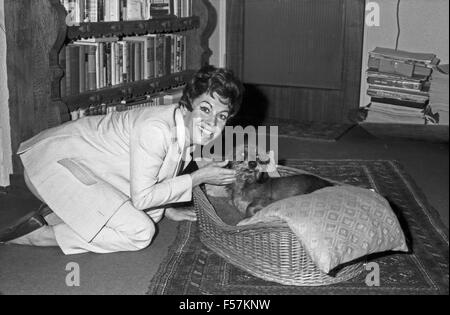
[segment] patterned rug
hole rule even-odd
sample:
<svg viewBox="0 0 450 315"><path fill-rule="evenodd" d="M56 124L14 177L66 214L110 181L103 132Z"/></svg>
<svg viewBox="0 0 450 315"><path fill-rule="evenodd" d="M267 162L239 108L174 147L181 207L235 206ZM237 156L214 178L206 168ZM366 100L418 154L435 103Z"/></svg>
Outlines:
<svg viewBox="0 0 450 315"><path fill-rule="evenodd" d="M409 254L389 253L371 256L368 261L378 263L380 274L380 286L367 286L365 280L371 269L348 281L334 285L318 287L306 287L286 286L257 278L235 267L204 246L200 241L196 224L184 222L179 225L177 238L170 248L168 255L150 284L148 294L170 295L177 294L237 295L246 294L257 295L294 294L298 295L307 294L448 294L449 274L449 253L448 230L442 223L436 210L432 208L418 187L397 162L389 161L338 160L289 160L285 165L294 167L358 186L375 189L389 200L401 223L412 250Z"/></svg>
<svg viewBox="0 0 450 315"><path fill-rule="evenodd" d="M261 122L254 122L252 119L240 118L239 121L234 121L233 126L239 125L244 127L247 126L265 126L269 132L269 126L278 126L279 137L319 141L329 141L333 142L338 140L340 138L355 125L353 124L318 122L301 122L289 119L268 118Z"/></svg>

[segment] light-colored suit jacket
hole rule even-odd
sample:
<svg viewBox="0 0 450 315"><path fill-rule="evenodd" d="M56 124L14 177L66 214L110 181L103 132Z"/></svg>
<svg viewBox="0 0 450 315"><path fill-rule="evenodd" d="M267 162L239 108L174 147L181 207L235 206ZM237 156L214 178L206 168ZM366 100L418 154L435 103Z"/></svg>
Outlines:
<svg viewBox="0 0 450 315"><path fill-rule="evenodd" d="M91 116L44 131L29 140L22 143L18 151L30 180L42 198L59 217L86 240L91 241L121 205L130 200L136 209L148 211L154 221L159 221L163 214L164 206L173 203L190 201L192 196L192 180L190 175L177 176L182 158L184 158L186 167L190 160L190 155L184 150L185 142L185 128L182 115L175 105L143 108L124 112L112 113L105 116Z"/></svg>

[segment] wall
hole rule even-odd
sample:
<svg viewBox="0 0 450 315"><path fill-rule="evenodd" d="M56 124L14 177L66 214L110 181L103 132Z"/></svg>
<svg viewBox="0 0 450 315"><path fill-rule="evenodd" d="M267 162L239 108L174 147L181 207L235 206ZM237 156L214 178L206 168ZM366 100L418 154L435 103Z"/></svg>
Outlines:
<svg viewBox="0 0 450 315"><path fill-rule="evenodd" d="M449 63L449 0L401 0L399 13L400 29L400 35L398 49L415 52L434 53L441 59L441 64ZM368 52L372 50L377 46L391 48L395 48L396 36L397 38L396 0L366 0L366 3L371 2L375 2L379 4L380 10L380 26L365 26L365 33L363 55L362 80L361 89L360 106L365 106L370 102L370 98L366 94L367 86L365 73L367 66Z"/></svg>
<svg viewBox="0 0 450 315"><path fill-rule="evenodd" d="M225 58L226 52L226 0L210 0L217 13L217 25L213 33L210 38L209 42L209 46L213 53L210 60L211 64L218 67L225 67L226 62Z"/></svg>
<svg viewBox="0 0 450 315"><path fill-rule="evenodd" d="M5 34L1 28L0 31L0 186L9 186L9 176L12 172L11 149L9 114L8 100L9 96L7 85L6 55L6 39ZM4 0L0 0L0 24L4 30Z"/></svg>

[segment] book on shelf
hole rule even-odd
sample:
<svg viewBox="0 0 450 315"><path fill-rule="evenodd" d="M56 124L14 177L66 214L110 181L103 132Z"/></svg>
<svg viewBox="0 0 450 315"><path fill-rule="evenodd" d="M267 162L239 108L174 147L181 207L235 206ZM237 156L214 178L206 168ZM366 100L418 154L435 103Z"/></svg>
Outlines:
<svg viewBox="0 0 450 315"><path fill-rule="evenodd" d="M435 54L429 53L418 53L399 50L387 48L380 47L376 47L373 51L370 52L370 55L376 58L385 58L389 59L402 61L408 63L420 64L429 67L433 65L437 65L440 61Z"/></svg>
<svg viewBox="0 0 450 315"><path fill-rule="evenodd" d="M374 98L371 102L367 108L368 112L366 117L365 122L378 123L389 123L412 124L425 124L426 122L425 108L413 108L377 102Z"/></svg>
<svg viewBox="0 0 450 315"><path fill-rule="evenodd" d="M403 106L399 105L384 103L376 102L376 101L372 99L369 108L369 110L395 114L399 115L414 116L419 114L423 114L426 106L422 108L408 107Z"/></svg>
<svg viewBox="0 0 450 315"><path fill-rule="evenodd" d="M388 104L406 107L419 109L423 109L427 104L428 103L421 103L410 101L395 99L384 97L371 97L372 102L376 102L380 104L385 104L390 105Z"/></svg>
<svg viewBox="0 0 450 315"><path fill-rule="evenodd" d="M81 40L68 45L63 49L60 55L60 65L65 70L64 85L61 85L61 96L74 95L85 92L126 83L162 77L171 74L186 71L186 57L185 36L172 34L160 34L131 37L126 37L121 40L116 37Z"/></svg>
<svg viewBox="0 0 450 315"><path fill-rule="evenodd" d="M429 78L432 73L433 69L426 66L417 65L412 63L408 63L401 61L389 59L381 58L376 58L370 55L368 63L369 71L373 71L390 74L395 74L411 78L415 78L425 80Z"/></svg>
<svg viewBox="0 0 450 315"><path fill-rule="evenodd" d="M75 22L105 22L120 21L143 20L171 15L174 15L181 18L192 16L192 0L60 0L61 4L65 7L66 11L71 14Z"/></svg>
<svg viewBox="0 0 450 315"><path fill-rule="evenodd" d="M372 111L369 110L367 117L364 122L377 123L383 123L406 124L414 124L425 125L426 123L426 119L424 115L412 117L410 117L402 115L395 115Z"/></svg>
<svg viewBox="0 0 450 315"><path fill-rule="evenodd" d="M415 95L416 94L404 93L395 91L391 91L384 89L380 89L368 86L370 87L367 90L367 94L372 97L383 98L395 99L399 100L412 102L424 104L429 100L429 96Z"/></svg>
<svg viewBox="0 0 450 315"><path fill-rule="evenodd" d="M414 89L395 87L391 86L374 84L370 84L368 89L374 89L386 91L395 93L404 94L404 93L412 95L420 96L424 97L428 99L429 97L429 93L427 92Z"/></svg>
<svg viewBox="0 0 450 315"><path fill-rule="evenodd" d="M170 1L164 0L155 0L150 3L150 17L152 18L157 17L166 16L171 14L171 8Z"/></svg>
<svg viewBox="0 0 450 315"><path fill-rule="evenodd" d="M145 12L145 1L141 0L127 0L126 3L126 14L125 16L126 20L140 20L145 19L144 10Z"/></svg>
<svg viewBox="0 0 450 315"><path fill-rule="evenodd" d="M181 87L173 90L174 91L157 93L153 95L146 95L142 97L125 100L116 103L106 104L91 105L87 108L83 106L75 110L71 111L70 115L72 120L77 120L87 116L91 116L113 114L117 112L121 112L155 106L168 105L177 104L182 96L183 87Z"/></svg>
<svg viewBox="0 0 450 315"><path fill-rule="evenodd" d="M410 78L389 74L387 74L371 71L367 71L367 83L371 84L387 86L402 88L421 91L429 91L430 87L430 81L426 80L417 79L417 80Z"/></svg>

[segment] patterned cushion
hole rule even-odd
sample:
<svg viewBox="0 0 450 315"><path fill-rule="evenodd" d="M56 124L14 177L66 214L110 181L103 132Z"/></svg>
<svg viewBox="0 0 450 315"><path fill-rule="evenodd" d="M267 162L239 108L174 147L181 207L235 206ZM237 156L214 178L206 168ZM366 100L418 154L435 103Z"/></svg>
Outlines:
<svg viewBox="0 0 450 315"><path fill-rule="evenodd" d="M263 209L251 218L241 222L239 225L271 221L278 219L284 220L298 237L304 248L322 272L328 273L337 266L369 254L391 250L398 251L408 251L404 235L397 218L393 212L387 200L378 194L370 190L349 186L336 186L318 190L310 194L293 197L276 202Z"/></svg>

